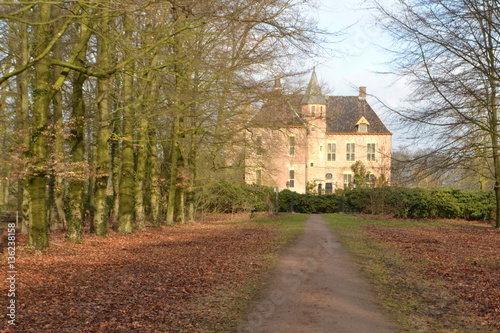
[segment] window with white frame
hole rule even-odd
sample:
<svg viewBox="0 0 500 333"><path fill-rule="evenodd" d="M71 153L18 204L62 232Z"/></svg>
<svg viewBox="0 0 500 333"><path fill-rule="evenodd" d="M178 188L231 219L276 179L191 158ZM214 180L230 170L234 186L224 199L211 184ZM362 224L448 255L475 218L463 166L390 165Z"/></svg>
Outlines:
<svg viewBox="0 0 500 333"><path fill-rule="evenodd" d="M290 169L289 172L289 186L290 188L294 188L295 172L293 169Z"/></svg>
<svg viewBox="0 0 500 333"><path fill-rule="evenodd" d="M362 133L366 133L368 132L368 128L370 124L364 116L362 116L357 123L358 132Z"/></svg>
<svg viewBox="0 0 500 333"><path fill-rule="evenodd" d="M336 143L328 143L327 146L327 161L335 161L336 159Z"/></svg>
<svg viewBox="0 0 500 333"><path fill-rule="evenodd" d="M375 161L375 143L368 143L367 146L367 161Z"/></svg>
<svg viewBox="0 0 500 333"><path fill-rule="evenodd" d="M368 132L368 125L364 123L362 123L358 125L358 132L360 132L364 133Z"/></svg>
<svg viewBox="0 0 500 333"><path fill-rule="evenodd" d="M372 173L370 173L366 175L367 186L370 187L374 187L376 178L374 174Z"/></svg>
<svg viewBox="0 0 500 333"><path fill-rule="evenodd" d="M346 146L346 160L349 161L355 161L355 144L353 143L347 143Z"/></svg>
<svg viewBox="0 0 500 333"><path fill-rule="evenodd" d="M349 188L352 182L352 174L350 173L344 173L343 176L343 182L344 188Z"/></svg>

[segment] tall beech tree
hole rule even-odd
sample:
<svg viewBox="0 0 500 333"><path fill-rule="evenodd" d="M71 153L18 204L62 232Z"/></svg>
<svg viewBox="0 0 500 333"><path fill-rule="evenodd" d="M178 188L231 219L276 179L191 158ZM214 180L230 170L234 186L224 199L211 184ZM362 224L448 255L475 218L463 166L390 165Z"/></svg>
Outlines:
<svg viewBox="0 0 500 333"><path fill-rule="evenodd" d="M48 224L47 215L46 180L47 172L47 141L48 119L52 87L50 65L48 57L44 57L35 63L34 68L35 72L33 96L32 119L29 147L30 169L28 181L28 189L30 200L30 213L28 233L28 241L29 245L38 248L44 248L49 246ZM36 53L41 52L51 39L51 30L49 24L51 17L51 4L43 2L39 6L39 11L37 31L37 39L35 49Z"/></svg>
<svg viewBox="0 0 500 333"><path fill-rule="evenodd" d="M0 139L13 147L26 145L26 150L1 148L12 165L27 165L26 170L18 175L2 166L1 200L4 205L10 188L22 194L28 225L29 245L36 248L48 247L48 210L52 209L52 219L67 227L67 241L81 242L85 211L93 222L93 231L104 238L108 233L108 217L113 216L118 231L126 233L145 228L149 222L155 226L194 219L193 191L210 181L211 175L227 171L226 148L242 128L250 106L258 97L265 77L272 77L274 71L281 71L280 64L301 54L306 55L314 50L315 28L303 16L306 0L226 1L204 1L174 0L165 2L99 1L58 2L41 0L33 2L5 2L0 4L1 53L6 62L0 65L0 118L2 126L21 131L16 140L1 132ZM9 104L17 116L12 118L3 104Z"/></svg>

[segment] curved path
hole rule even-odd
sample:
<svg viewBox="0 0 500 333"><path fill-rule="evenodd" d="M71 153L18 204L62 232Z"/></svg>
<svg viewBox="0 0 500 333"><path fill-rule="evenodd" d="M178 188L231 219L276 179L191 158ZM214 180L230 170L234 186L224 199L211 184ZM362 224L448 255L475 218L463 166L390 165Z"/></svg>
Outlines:
<svg viewBox="0 0 500 333"><path fill-rule="evenodd" d="M306 222L305 232L298 244L286 251L279 261L268 292L256 305L253 311L248 314L247 323L240 326L237 332L293 333L297 332L312 333L346 333L350 332L361 333L396 332L391 324L382 314L374 299L371 289L367 281L363 279L353 265L348 253L340 245L337 239L331 232L321 215L311 215Z"/></svg>

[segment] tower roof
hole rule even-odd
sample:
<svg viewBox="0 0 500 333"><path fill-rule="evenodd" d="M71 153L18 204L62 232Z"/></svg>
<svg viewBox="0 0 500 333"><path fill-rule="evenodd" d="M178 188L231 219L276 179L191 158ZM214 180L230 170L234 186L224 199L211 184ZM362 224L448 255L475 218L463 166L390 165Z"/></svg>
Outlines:
<svg viewBox="0 0 500 333"><path fill-rule="evenodd" d="M328 103L322 93L321 88L319 84L315 70L314 68L305 94L303 98L302 99L300 104L304 105L305 104L322 104L326 105Z"/></svg>

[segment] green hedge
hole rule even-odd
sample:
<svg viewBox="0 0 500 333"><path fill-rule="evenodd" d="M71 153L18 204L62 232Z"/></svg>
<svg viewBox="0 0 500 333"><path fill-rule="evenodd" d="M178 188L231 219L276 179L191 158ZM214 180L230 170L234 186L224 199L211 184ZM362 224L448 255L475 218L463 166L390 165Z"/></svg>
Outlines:
<svg viewBox="0 0 500 333"><path fill-rule="evenodd" d="M277 198L273 188L262 186L233 183L225 180L218 180L202 188L196 195L198 207L205 211L216 212L267 211L275 211L288 212L293 211L299 213L334 213L338 211L371 214L387 214L400 218L440 218L478 220L490 220L494 218L495 204L494 191L466 190L447 188L428 189L416 188L388 187L372 188L361 188L349 190L342 190L330 195L300 194L289 190L284 190L279 193Z"/></svg>
<svg viewBox="0 0 500 333"><path fill-rule="evenodd" d="M493 218L495 207L495 199L493 191L476 191L447 188L428 189L416 188L382 187L382 188L346 190L341 193L345 198L347 211L371 214L390 214L396 217L405 218L451 218L449 219L461 218L471 220L488 220Z"/></svg>
<svg viewBox="0 0 500 333"><path fill-rule="evenodd" d="M301 194L288 190L284 190L279 193L279 211L284 212L288 212L292 211L299 213L304 213L308 214L315 213L334 213L338 211L338 195L323 195Z"/></svg>

